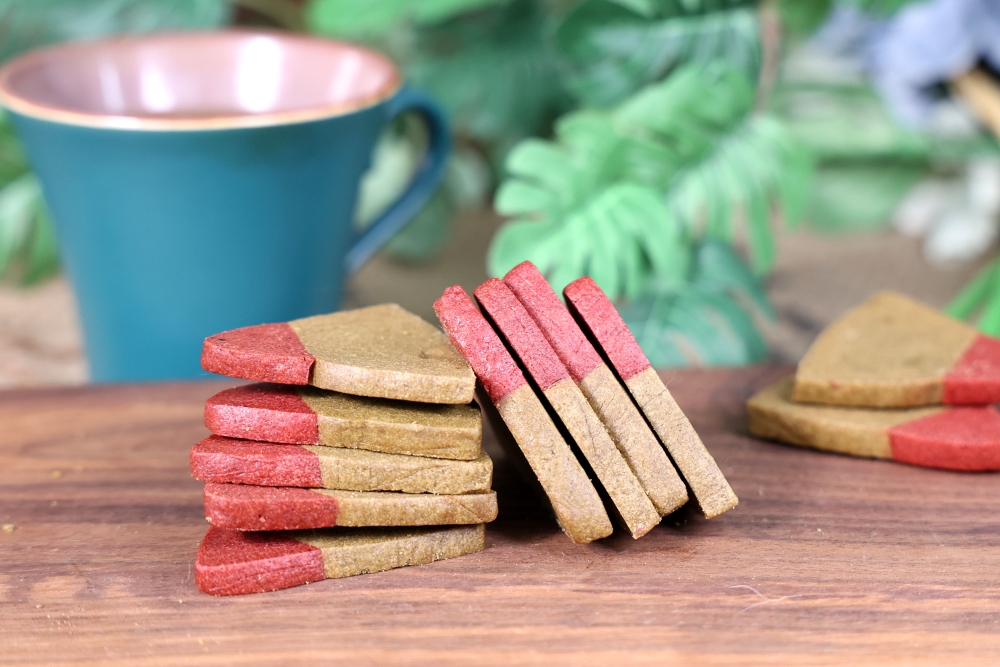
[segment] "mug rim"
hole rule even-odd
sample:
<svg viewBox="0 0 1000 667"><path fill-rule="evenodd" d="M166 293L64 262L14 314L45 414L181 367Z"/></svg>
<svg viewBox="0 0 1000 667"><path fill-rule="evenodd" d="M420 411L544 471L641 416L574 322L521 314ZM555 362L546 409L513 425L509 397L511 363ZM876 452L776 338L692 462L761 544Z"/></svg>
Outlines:
<svg viewBox="0 0 1000 667"><path fill-rule="evenodd" d="M13 59L0 68L0 106L20 115L61 124L104 129L150 131L193 131L263 127L294 124L337 117L374 106L393 96L403 86L399 67L388 57L374 50L349 42L322 38L310 35L273 30L235 28L231 29L195 31L169 31L117 36L96 40L73 41L34 49ZM129 114L112 114L83 111L33 101L13 91L9 85L12 77L29 67L53 57L69 55L103 45L148 42L181 37L209 38L213 36L262 36L285 41L297 41L350 48L387 65L392 74L378 90L344 103L321 105L300 109L254 113L220 113L214 116L194 117L164 117Z"/></svg>

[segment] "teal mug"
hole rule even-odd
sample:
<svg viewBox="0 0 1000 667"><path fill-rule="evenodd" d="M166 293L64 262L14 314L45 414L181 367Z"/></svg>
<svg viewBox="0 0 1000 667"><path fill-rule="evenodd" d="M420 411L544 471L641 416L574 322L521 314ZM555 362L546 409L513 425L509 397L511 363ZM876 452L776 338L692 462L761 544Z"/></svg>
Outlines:
<svg viewBox="0 0 1000 667"><path fill-rule="evenodd" d="M121 381L197 377L201 343L207 335L241 326L288 320L338 309L346 274L360 266L422 207L438 183L449 148L449 133L441 111L429 98L402 85L398 68L384 56L357 46L299 35L250 31L150 35L62 45L26 54L0 69L0 104L7 108L37 174L54 221L67 272L78 301L92 380ZM422 116L430 131L427 155L407 191L360 234L352 226L358 189L380 131L398 114L412 111Z"/></svg>

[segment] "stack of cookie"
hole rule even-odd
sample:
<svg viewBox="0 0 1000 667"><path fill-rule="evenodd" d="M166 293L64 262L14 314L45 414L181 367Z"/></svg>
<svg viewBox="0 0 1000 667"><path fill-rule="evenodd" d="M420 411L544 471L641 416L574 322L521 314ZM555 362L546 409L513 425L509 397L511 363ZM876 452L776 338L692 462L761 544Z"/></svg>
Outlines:
<svg viewBox="0 0 1000 667"><path fill-rule="evenodd" d="M501 279L490 279L473 292L482 312L460 286L450 287L434 306L445 331L481 380L486 396L481 402L508 427L496 431L512 435L511 451L525 460L550 501L558 523L573 542L584 543L610 535L613 516L637 539L688 500L688 485L707 517L718 516L739 502L710 454L654 370L608 298L589 277L571 283L564 292L569 310L533 264L524 262Z"/></svg>
<svg viewBox="0 0 1000 667"><path fill-rule="evenodd" d="M439 329L395 305L384 305L288 322L236 329L206 339L201 362L207 371L261 383L227 389L206 401L205 423L214 434L193 447L191 454L192 475L205 483L205 515L211 526L196 556L196 583L203 591L220 595L267 591L330 578L426 563L484 549L484 524L497 517L496 495L491 489L493 463L481 448L482 426L480 409L473 400L476 376Z"/></svg>
<svg viewBox="0 0 1000 667"><path fill-rule="evenodd" d="M816 340L799 365L796 374L760 391L748 401L749 426L755 435L792 444L861 457L889 459L926 467L971 471L1000 469L1000 413L992 404L1000 402L1000 340L979 334L974 328L901 295L883 291L830 325Z"/></svg>

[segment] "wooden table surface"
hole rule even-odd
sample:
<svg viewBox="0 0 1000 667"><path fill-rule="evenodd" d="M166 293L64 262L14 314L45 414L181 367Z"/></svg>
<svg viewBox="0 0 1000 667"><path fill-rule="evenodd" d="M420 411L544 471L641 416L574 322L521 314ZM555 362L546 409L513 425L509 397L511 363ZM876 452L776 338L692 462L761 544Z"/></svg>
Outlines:
<svg viewBox="0 0 1000 667"><path fill-rule="evenodd" d="M0 394L0 625L0 664L294 664L320 662L358 665L631 664L996 664L1000 661L1000 478L993 474L962 474L845 458L753 440L745 435L744 399L757 388L789 371L786 367L669 373L670 386L742 499L739 508L711 522L684 508L638 542L621 533L589 546L573 546L501 459L496 464L501 517L489 527L486 552L425 566L330 581L268 594L220 598L199 593L193 582L193 560L206 526L201 513L201 485L188 475L188 449L204 435L201 402L226 384L208 383L23 391Z"/></svg>

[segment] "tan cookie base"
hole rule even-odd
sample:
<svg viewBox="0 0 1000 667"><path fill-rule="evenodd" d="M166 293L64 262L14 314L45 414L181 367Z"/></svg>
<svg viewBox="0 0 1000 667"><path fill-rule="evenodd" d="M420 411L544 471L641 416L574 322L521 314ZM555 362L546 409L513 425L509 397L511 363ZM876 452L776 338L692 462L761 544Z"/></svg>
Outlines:
<svg viewBox="0 0 1000 667"><path fill-rule="evenodd" d="M349 527L388 526L414 526L488 523L495 519L498 511L495 492L458 495L411 494L387 492L364 492L316 489L317 493L336 499L338 507L337 525Z"/></svg>
<svg viewBox="0 0 1000 667"><path fill-rule="evenodd" d="M613 440L658 512L663 516L673 512L688 501L687 489L663 448L626 392L607 365L601 364L579 383L580 388L611 435Z"/></svg>
<svg viewBox="0 0 1000 667"><path fill-rule="evenodd" d="M642 537L660 522L660 516L609 435L605 427L579 388L571 378L567 377L551 386L543 392L604 488L633 538Z"/></svg>
<svg viewBox="0 0 1000 667"><path fill-rule="evenodd" d="M888 430L894 426L940 412L943 408L935 407L899 410L864 409L794 403L791 398L794 379L789 377L757 393L747 403L750 432L757 437L859 457L892 459Z"/></svg>
<svg viewBox="0 0 1000 667"><path fill-rule="evenodd" d="M669 453L673 461L687 482L705 516L711 519L737 506L739 501L719 467L655 370L650 368L635 375L627 381L626 385Z"/></svg>
<svg viewBox="0 0 1000 667"><path fill-rule="evenodd" d="M490 492L493 468L492 460L483 451L477 459L470 461L461 461L389 454L359 450L341 449L319 446L303 446L318 456L320 471L324 488L357 491L396 491L404 493L427 493L443 495L451 495Z"/></svg>
<svg viewBox="0 0 1000 667"><path fill-rule="evenodd" d="M357 395L431 403L466 404L472 401L475 388L475 376L470 366L442 332L417 316L394 304L375 306L297 320L288 323L310 354L315 357L310 383L318 387Z"/></svg>
<svg viewBox="0 0 1000 667"><path fill-rule="evenodd" d="M485 525L399 531L394 530L314 531L292 534L296 539L322 550L324 571L327 578L338 578L387 570L406 566L419 565L482 551L485 547Z"/></svg>
<svg viewBox="0 0 1000 667"><path fill-rule="evenodd" d="M389 453L441 458L471 460L481 455L482 426L481 413L477 404L459 405L433 405L353 396L310 388L301 388L299 393L304 401L317 415L320 442L327 446L354 448Z"/></svg>
<svg viewBox="0 0 1000 667"><path fill-rule="evenodd" d="M496 407L551 503L559 525L574 542L585 543L608 536L614 530L599 495L570 448L557 429L530 385L525 384L503 397Z"/></svg>
<svg viewBox="0 0 1000 667"><path fill-rule="evenodd" d="M792 398L798 402L875 407L908 407L939 404L942 398L944 377L978 335L975 329L901 295L883 291L846 314L821 333L798 366Z"/></svg>

